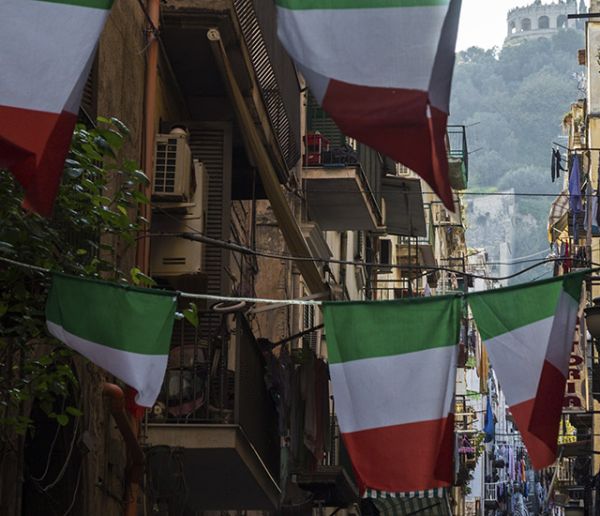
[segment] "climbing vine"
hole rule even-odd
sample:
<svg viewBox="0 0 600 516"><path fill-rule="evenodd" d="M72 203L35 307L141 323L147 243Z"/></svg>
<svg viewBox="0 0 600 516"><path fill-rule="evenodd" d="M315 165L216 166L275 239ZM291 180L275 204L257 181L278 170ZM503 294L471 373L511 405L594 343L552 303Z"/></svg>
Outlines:
<svg viewBox="0 0 600 516"><path fill-rule="evenodd" d="M129 132L124 124L115 118L99 118L97 126L91 129L81 125L76 128L52 218L46 219L20 208L23 192L9 172L0 171L0 257L56 271L123 282L147 283L151 281L136 268L123 270L124 259L133 248L139 231L144 228L146 221L137 215L139 205L148 202L140 187L149 181L135 162L119 157ZM69 392L77 389L77 380L71 364L72 352L46 333L44 310L50 279L47 274L0 261L0 443L5 443L15 435L25 433L32 423L28 411L35 400L44 412L63 426L68 424L70 418L81 415L80 407L64 404Z"/></svg>

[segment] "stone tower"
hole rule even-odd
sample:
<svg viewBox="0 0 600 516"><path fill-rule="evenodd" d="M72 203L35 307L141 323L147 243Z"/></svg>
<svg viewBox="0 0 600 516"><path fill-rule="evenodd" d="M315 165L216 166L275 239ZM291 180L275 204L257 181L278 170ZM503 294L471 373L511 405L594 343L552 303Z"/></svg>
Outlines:
<svg viewBox="0 0 600 516"><path fill-rule="evenodd" d="M587 7L584 0L580 0L578 9L578 0L561 0L551 3L545 4L540 0L536 0L527 6L511 9L507 14L507 36L505 41L506 45L516 44L524 40L551 36L559 30L567 28L579 29L582 25L576 20L569 20L567 15L587 12Z"/></svg>

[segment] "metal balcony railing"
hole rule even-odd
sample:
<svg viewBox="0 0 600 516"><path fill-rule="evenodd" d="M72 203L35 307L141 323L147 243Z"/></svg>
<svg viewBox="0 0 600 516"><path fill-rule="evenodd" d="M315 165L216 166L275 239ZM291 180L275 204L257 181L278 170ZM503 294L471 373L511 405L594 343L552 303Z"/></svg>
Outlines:
<svg viewBox="0 0 600 516"><path fill-rule="evenodd" d="M489 502L496 502L498 498L497 495L497 488L498 484L496 483L485 483L484 490L484 501Z"/></svg>
<svg viewBox="0 0 600 516"><path fill-rule="evenodd" d="M469 160L468 146L466 134L466 127L463 125L449 125L447 128L447 144L449 157L461 159L464 164L467 182L468 180L468 158Z"/></svg>

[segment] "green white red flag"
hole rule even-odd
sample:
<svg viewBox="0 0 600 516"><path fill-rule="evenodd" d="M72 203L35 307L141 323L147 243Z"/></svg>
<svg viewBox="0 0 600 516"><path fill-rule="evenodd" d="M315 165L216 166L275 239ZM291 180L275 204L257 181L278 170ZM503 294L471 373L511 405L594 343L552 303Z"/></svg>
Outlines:
<svg viewBox="0 0 600 516"><path fill-rule="evenodd" d="M448 176L446 129L461 0L275 0L278 8L278 32L280 39L304 76L314 96L345 134L402 163L425 179L449 209L454 207Z"/></svg>
<svg viewBox="0 0 600 516"><path fill-rule="evenodd" d="M526 284L469 295L469 302L476 324L488 351L490 362L498 379L534 467L540 469L549 466L556 460L559 429L570 356L580 302L583 272L544 281Z"/></svg>
<svg viewBox="0 0 600 516"><path fill-rule="evenodd" d="M461 298L450 296L387 302L324 303L323 308L330 371L336 412L341 432L362 489L394 493L427 490L451 485L453 480L454 434L453 412L461 309Z"/></svg>
<svg viewBox="0 0 600 516"><path fill-rule="evenodd" d="M0 8L0 167L8 168L25 190L24 206L45 216L51 215L75 125L85 83L92 65L98 40L114 0L1 0Z"/></svg>
<svg viewBox="0 0 600 516"><path fill-rule="evenodd" d="M137 391L136 404L145 407L152 407L160 391L166 370L176 307L176 299L172 292L123 286L106 282L58 274L54 274L46 306L47 327L51 334Z"/></svg>

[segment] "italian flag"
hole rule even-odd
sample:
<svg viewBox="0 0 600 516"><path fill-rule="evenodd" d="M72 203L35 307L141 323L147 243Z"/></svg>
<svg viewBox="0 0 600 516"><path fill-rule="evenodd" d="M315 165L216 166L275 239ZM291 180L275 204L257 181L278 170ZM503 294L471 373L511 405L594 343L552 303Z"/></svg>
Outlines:
<svg viewBox="0 0 600 516"><path fill-rule="evenodd" d="M172 292L138 288L59 274L54 274L46 306L47 328L52 335L93 362L138 391L136 404L151 408L159 394L166 369L176 306L176 298Z"/></svg>
<svg viewBox="0 0 600 516"><path fill-rule="evenodd" d="M278 35L305 78L314 96L346 135L364 143L415 171L426 181L449 208L454 207L449 184L446 141L446 128L461 0L275 0L278 7Z"/></svg>
<svg viewBox="0 0 600 516"><path fill-rule="evenodd" d="M112 0L1 0L0 5L0 145L0 167L8 168L25 190L24 206L45 216L50 216L58 189L77 116L84 86L94 59L96 46L112 4Z"/></svg>
<svg viewBox="0 0 600 516"><path fill-rule="evenodd" d="M456 296L384 302L324 303L323 308L331 378L336 412L343 439L349 453L361 488L389 492L420 491L448 486L453 482L454 428L453 413L457 355L462 301Z"/></svg>
<svg viewBox="0 0 600 516"><path fill-rule="evenodd" d="M556 460L559 428L570 355L580 302L582 281L585 273L582 272L544 281L526 284L470 295L469 302L475 321L487 349L491 365L494 370L535 469L541 469L552 464Z"/></svg>

